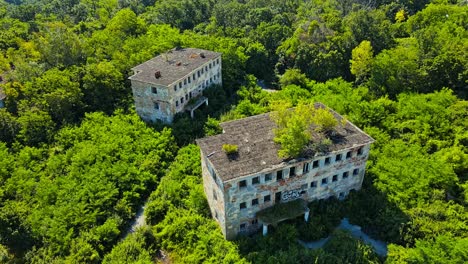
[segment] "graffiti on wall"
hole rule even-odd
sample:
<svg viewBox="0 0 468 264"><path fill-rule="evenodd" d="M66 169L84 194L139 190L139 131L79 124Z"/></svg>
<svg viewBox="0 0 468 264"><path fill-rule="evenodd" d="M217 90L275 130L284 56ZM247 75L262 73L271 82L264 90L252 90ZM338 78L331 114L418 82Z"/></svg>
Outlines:
<svg viewBox="0 0 468 264"><path fill-rule="evenodd" d="M293 190L287 191L282 192L281 197L282 201L285 201L297 199L301 197L302 191L301 189L297 189Z"/></svg>

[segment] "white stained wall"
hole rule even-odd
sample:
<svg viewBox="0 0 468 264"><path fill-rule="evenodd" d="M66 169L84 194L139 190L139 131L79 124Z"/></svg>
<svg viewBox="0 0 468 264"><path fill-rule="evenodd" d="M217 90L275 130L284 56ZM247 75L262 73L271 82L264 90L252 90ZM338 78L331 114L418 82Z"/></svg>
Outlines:
<svg viewBox="0 0 468 264"><path fill-rule="evenodd" d="M152 122L161 121L165 123L171 123L176 113L183 111L186 104L193 98L197 97L204 89L213 84L217 84L222 85L222 73L221 75L222 65L221 56L204 64L182 78L168 86L156 85L135 80L131 80L132 90L137 114L144 120L148 122Z"/></svg>

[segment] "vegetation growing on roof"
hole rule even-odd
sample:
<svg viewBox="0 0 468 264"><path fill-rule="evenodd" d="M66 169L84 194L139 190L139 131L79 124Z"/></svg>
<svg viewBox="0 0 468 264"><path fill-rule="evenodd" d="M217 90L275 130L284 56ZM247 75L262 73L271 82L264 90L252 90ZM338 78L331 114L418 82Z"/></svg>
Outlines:
<svg viewBox="0 0 468 264"><path fill-rule="evenodd" d="M222 147L226 154L229 155L235 154L238 153L238 146L234 144L224 144Z"/></svg>
<svg viewBox="0 0 468 264"><path fill-rule="evenodd" d="M287 108L288 104L280 104L278 111L271 114L271 118L275 121L277 127L274 131L275 135L274 142L280 144L281 148L278 152L278 156L282 158L295 157L299 156L307 149L312 149L316 151L321 151L326 150L327 146L331 145L329 138L334 132L339 123L335 116L327 109L323 108L317 108L312 104L307 104L301 103L293 109ZM317 135L313 136L314 132Z"/></svg>

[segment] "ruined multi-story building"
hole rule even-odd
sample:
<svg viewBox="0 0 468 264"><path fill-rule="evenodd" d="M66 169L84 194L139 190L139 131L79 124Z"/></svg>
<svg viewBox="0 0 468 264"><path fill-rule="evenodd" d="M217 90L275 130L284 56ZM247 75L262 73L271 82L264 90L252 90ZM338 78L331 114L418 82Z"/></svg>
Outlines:
<svg viewBox="0 0 468 264"><path fill-rule="evenodd" d="M204 104L208 104L208 99L202 96L202 91L211 85L216 84L222 85L222 79L221 70L222 68L221 53L206 50L190 48L175 48L152 59L132 68L134 74L128 78L131 80L131 85L137 113L145 121L150 122L161 121L165 123L171 123L176 113L189 110L193 118L193 111L200 106Z"/></svg>
<svg viewBox="0 0 468 264"><path fill-rule="evenodd" d="M259 229L263 224L264 234L267 230L267 225L275 223L261 214L277 204L289 205L293 206L293 200L307 202L317 199L323 199L334 196L342 200L351 190L359 190L362 184L371 143L375 140L347 120L335 130L335 134L332 138L332 145L324 152L315 151L308 155L293 159L281 159L277 154L280 146L274 142L274 130L277 126L268 113L222 123L223 133L197 140L201 150L201 158L204 188L213 216L221 227L222 231L227 239L233 239L240 233L249 233ZM237 145L238 149L236 155L227 155L223 150L223 144ZM307 206L299 207L299 214L305 214L306 221L309 213ZM299 216L290 210L292 215L275 216L281 220ZM330 109L338 121L343 119L340 115ZM315 107L326 108L322 103L316 103Z"/></svg>

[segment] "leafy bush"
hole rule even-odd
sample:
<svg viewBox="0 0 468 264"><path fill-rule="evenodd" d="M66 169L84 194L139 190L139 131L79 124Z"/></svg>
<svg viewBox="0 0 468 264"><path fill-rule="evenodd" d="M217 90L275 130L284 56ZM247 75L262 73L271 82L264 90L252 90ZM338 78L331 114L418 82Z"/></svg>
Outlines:
<svg viewBox="0 0 468 264"><path fill-rule="evenodd" d="M225 153L229 155L238 153L238 147L237 145L227 144L223 144L222 148L225 152Z"/></svg>

